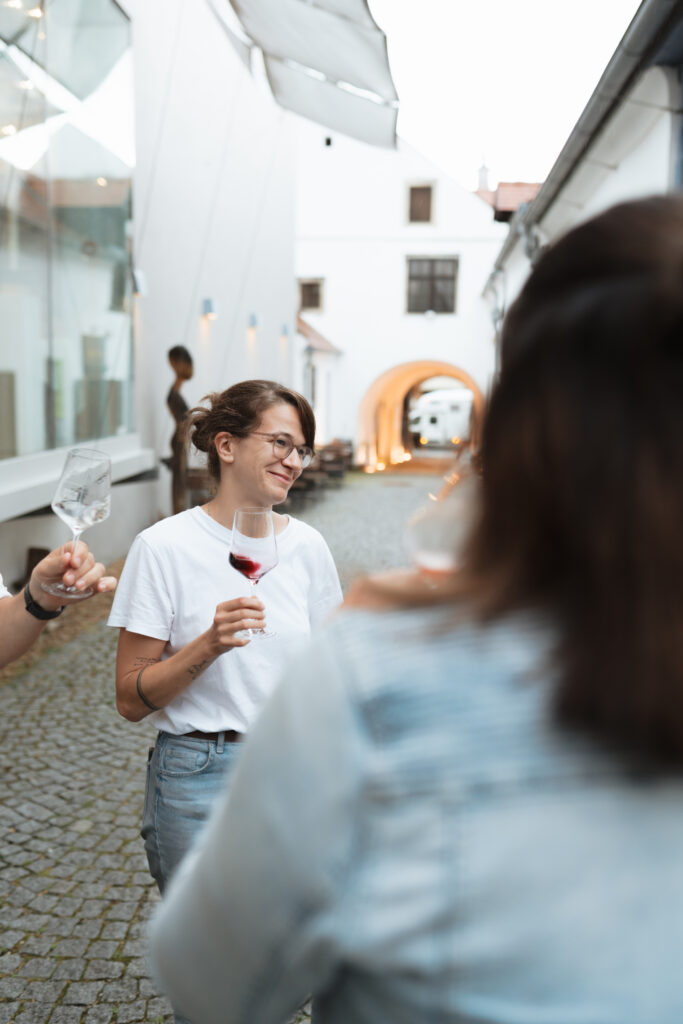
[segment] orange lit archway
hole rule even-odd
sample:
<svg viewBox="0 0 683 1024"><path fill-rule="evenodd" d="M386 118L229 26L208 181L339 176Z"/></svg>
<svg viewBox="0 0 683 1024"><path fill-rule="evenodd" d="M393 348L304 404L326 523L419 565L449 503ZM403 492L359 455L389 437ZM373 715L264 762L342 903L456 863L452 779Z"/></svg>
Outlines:
<svg viewBox="0 0 683 1024"><path fill-rule="evenodd" d="M472 377L459 367L445 362L424 360L401 364L388 370L374 381L364 396L359 410L357 455L359 463L373 466L382 463L387 466L402 463L406 453L402 437L403 405L406 394L417 384L432 377L441 376L451 377L461 382L470 389L474 397L472 439L474 444L478 443L484 407L484 397L479 387Z"/></svg>

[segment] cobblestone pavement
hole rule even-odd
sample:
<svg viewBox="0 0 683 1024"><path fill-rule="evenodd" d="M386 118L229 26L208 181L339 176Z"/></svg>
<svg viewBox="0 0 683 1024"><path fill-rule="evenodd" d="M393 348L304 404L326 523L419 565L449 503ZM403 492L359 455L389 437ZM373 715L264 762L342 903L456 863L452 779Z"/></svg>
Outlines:
<svg viewBox="0 0 683 1024"><path fill-rule="evenodd" d="M147 749L155 735L149 726L125 723L115 711L113 686L116 632L102 625L48 654L26 672L0 688L0 770L2 774L0 804L0 1024L121 1024L168 1021L172 1011L148 977L145 955L145 926L159 896L148 874L139 833ZM336 559L345 589L355 574L403 564L402 526L409 515L438 483L439 477L402 474L383 477L349 474L343 485L291 511L323 531Z"/></svg>

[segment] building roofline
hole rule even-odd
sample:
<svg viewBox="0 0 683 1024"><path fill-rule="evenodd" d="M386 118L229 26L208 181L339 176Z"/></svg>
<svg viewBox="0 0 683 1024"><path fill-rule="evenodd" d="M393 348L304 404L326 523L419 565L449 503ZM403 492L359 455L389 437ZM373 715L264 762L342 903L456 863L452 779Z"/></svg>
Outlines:
<svg viewBox="0 0 683 1024"><path fill-rule="evenodd" d="M617 108L640 74L652 63L663 40L675 22L683 17L683 9L679 0L644 0L635 15L601 77L593 93L534 200L520 209L511 220L509 232L494 264L494 272L502 270L507 259L522 236L526 236L532 226L540 222Z"/></svg>

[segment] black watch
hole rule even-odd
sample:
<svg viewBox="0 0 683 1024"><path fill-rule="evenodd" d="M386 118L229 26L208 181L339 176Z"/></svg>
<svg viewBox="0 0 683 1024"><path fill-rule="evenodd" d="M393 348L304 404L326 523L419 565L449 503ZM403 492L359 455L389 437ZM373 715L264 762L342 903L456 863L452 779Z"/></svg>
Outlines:
<svg viewBox="0 0 683 1024"><path fill-rule="evenodd" d="M31 595L28 582L24 589L25 606L28 613L40 620L50 620L60 616L64 609L64 605L55 611L50 611L45 609L35 602Z"/></svg>

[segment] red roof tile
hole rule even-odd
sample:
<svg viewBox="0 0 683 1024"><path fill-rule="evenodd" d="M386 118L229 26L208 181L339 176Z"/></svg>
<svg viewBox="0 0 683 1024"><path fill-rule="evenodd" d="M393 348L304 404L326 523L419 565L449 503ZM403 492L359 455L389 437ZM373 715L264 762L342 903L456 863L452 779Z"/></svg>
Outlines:
<svg viewBox="0 0 683 1024"><path fill-rule="evenodd" d="M506 211L516 211L521 204L533 200L541 187L541 183L513 182L499 182L495 193L494 204L495 210Z"/></svg>

